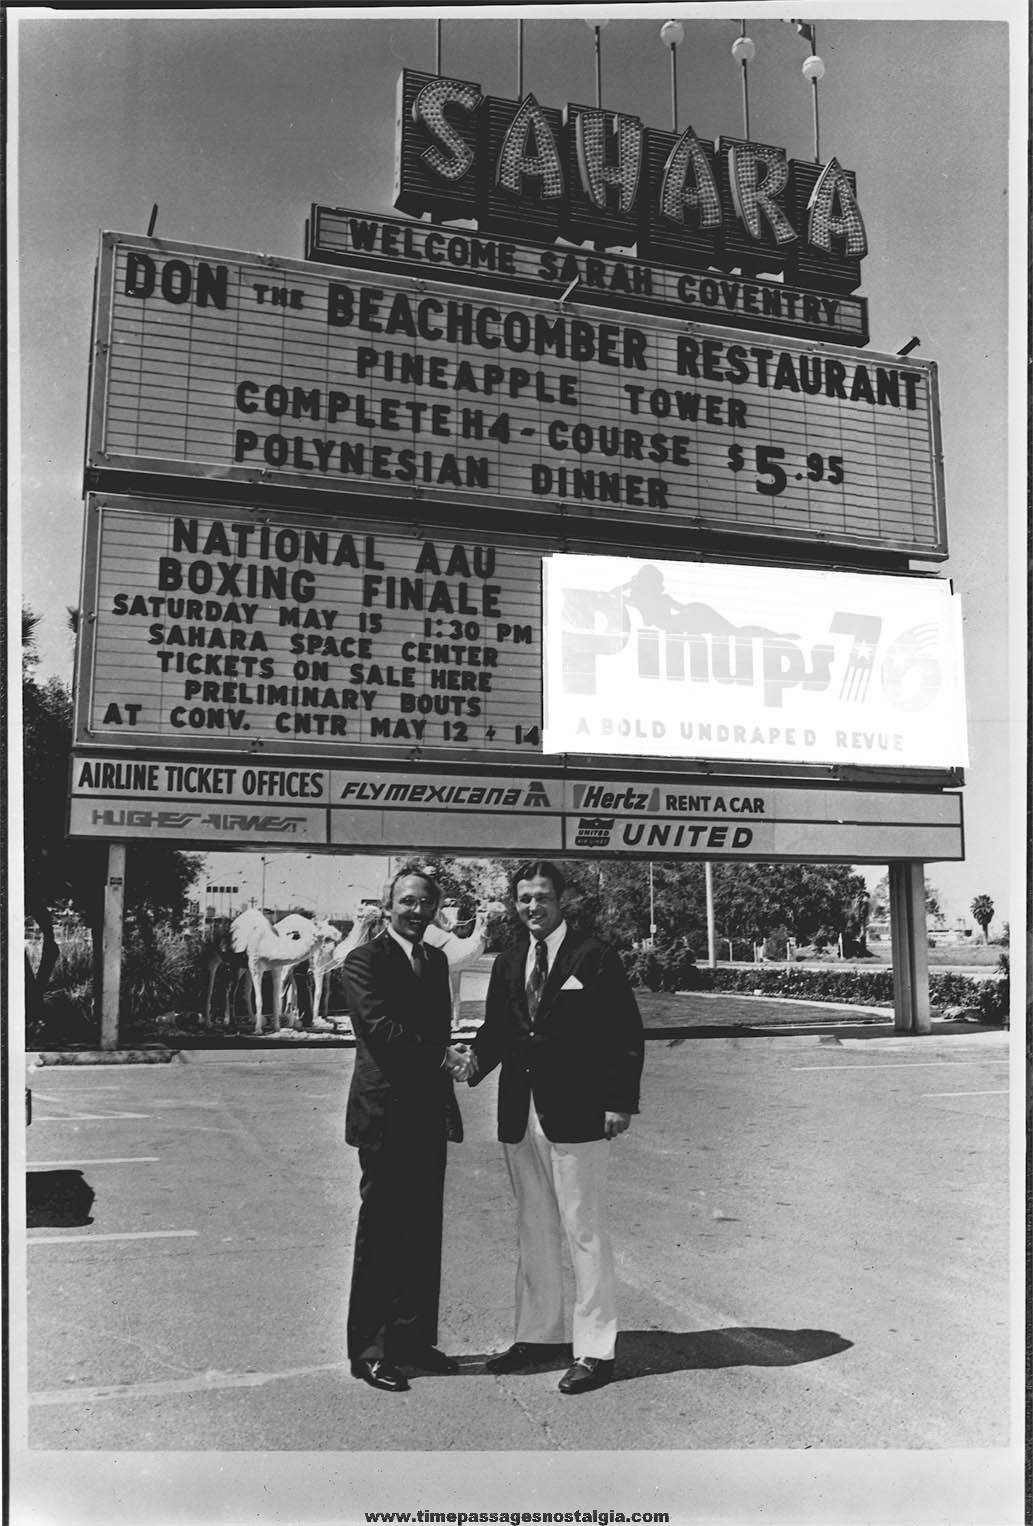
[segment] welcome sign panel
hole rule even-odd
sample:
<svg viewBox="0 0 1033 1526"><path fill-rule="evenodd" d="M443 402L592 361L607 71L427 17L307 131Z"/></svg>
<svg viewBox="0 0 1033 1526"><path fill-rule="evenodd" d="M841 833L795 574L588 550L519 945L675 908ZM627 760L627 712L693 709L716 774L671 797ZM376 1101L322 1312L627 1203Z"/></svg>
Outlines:
<svg viewBox="0 0 1033 1526"><path fill-rule="evenodd" d="M800 341L416 279L107 234L102 242L87 469L95 475L127 472L441 504L563 513L590 519L891 550L936 558L946 555L935 365L928 362Z"/></svg>
<svg viewBox="0 0 1033 1526"><path fill-rule="evenodd" d="M544 745L546 753L642 755L893 767L965 767L967 755L960 607L949 583L932 579L607 557L551 556L544 559Z"/></svg>

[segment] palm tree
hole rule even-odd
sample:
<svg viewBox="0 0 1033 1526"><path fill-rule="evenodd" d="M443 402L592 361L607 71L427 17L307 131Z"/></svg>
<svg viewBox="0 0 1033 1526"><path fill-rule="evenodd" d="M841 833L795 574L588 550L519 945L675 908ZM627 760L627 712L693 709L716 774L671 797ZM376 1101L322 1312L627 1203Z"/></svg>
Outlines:
<svg viewBox="0 0 1033 1526"><path fill-rule="evenodd" d="M994 916L995 910L994 903L988 894L981 894L976 896L971 904L971 913L983 931L984 943L988 942L988 928Z"/></svg>

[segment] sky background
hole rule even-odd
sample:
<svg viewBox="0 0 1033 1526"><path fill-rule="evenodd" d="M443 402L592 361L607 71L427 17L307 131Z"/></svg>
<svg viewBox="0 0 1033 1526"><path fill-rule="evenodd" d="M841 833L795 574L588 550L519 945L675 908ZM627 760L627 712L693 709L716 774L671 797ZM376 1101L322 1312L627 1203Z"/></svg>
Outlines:
<svg viewBox="0 0 1033 1526"><path fill-rule="evenodd" d="M434 70L434 21L427 13L298 12L38 12L16 14L14 137L18 367L23 598L42 617L40 674L70 678L73 652L64 610L78 601L84 439L93 275L100 229L144 234L155 202L159 237L300 259L304 223L312 202L392 213L395 86L401 67ZM1025 649L1017 580L1009 598L1009 565L1022 569L1024 540L1009 513L1007 406L1024 418L1008 376L1009 68L1022 81L1025 13L1016 5L980 5L979 20L952 19L948 8L893 6L893 21L859 5L792 8L814 22L827 73L820 87L821 151L855 171L871 252L861 267L874 351L895 352L916 334L919 355L939 362L950 557L945 568L963 597L971 762L965 796L967 863L927 868L952 923L984 891L996 902L997 923L1018 913L1022 720L1016 709ZM749 73L751 136L805 160L813 156L811 90L799 72L807 47L776 5L674 9L688 30L677 56L679 123L706 137L743 135L739 71L729 52L743 15L758 49ZM668 11L639 6L632 17L615 7L603 36L603 104L670 128L670 63L658 30ZM554 18L535 10L524 22L524 85L546 106L594 100L593 39L579 12ZM498 12L444 17L442 71L509 99L516 96L516 23ZM284 897L328 912L376 891L384 862L316 857L274 865ZM260 886L258 856L213 855L208 881ZM1021 477L1012 477L1014 515L1025 506Z"/></svg>

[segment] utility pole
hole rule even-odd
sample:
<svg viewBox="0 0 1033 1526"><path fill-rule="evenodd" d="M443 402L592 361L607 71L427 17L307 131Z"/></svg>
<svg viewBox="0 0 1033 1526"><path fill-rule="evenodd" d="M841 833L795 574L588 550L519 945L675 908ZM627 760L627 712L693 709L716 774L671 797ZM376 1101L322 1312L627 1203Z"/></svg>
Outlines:
<svg viewBox="0 0 1033 1526"><path fill-rule="evenodd" d="M716 930L714 904L713 865L709 859L704 862L705 876L707 931L708 955L708 966L712 969L716 967L717 960L716 947Z"/></svg>

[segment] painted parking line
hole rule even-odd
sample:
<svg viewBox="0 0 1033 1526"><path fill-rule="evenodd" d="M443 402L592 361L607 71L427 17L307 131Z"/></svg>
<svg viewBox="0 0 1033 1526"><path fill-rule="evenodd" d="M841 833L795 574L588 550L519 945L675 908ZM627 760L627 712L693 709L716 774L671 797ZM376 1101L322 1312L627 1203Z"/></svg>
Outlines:
<svg viewBox="0 0 1033 1526"><path fill-rule="evenodd" d="M968 1065L993 1065L1008 1066L1011 1062L1007 1059L1000 1060L981 1058L970 1060L949 1059L936 1061L872 1062L859 1061L855 1063L845 1063L841 1061L832 1064L790 1067L792 1071L865 1071L881 1068L924 1068L948 1066L961 1067Z"/></svg>
<svg viewBox="0 0 1033 1526"><path fill-rule="evenodd" d="M112 1164L145 1163L157 1163L161 1157L142 1157L80 1158L66 1160L38 1161L34 1160L25 1162L27 1169L45 1169L70 1168Z"/></svg>
<svg viewBox="0 0 1033 1526"><path fill-rule="evenodd" d="M40 1099L50 1102L64 1102L70 1094L80 1093L92 1095L97 1091L116 1092L122 1089L118 1086L91 1086L82 1087L63 1087L59 1093L44 1092L34 1085L32 1089L34 1098Z"/></svg>
<svg viewBox="0 0 1033 1526"><path fill-rule="evenodd" d="M150 1382L84 1387L70 1390L44 1391L28 1394L29 1405L63 1405L94 1402L107 1399L130 1399L236 1388L255 1388L274 1382L326 1373L342 1373L348 1371L346 1362L335 1362L272 1372L245 1372L237 1373L214 1370L179 1379L158 1380Z"/></svg>
<svg viewBox="0 0 1033 1526"><path fill-rule="evenodd" d="M88 1113L33 1117L33 1124L51 1122L84 1121L135 1120L149 1119L151 1115L134 1112L117 1112L105 1114L86 1114Z"/></svg>
<svg viewBox="0 0 1033 1526"><path fill-rule="evenodd" d="M948 1098L984 1096L1005 1096L1009 1095L1008 1089L1000 1090L971 1090L956 1092L948 1092L919 1094L920 1098Z"/></svg>
<svg viewBox="0 0 1033 1526"><path fill-rule="evenodd" d="M205 1070L224 1067L245 1068L268 1068L287 1050L270 1051L270 1058L266 1060L231 1059L221 1060L206 1060L193 1059L184 1062ZM304 1056L310 1063L326 1059L327 1055L320 1051L311 1051ZM303 1052L298 1050L288 1051L296 1056Z"/></svg>
<svg viewBox="0 0 1033 1526"><path fill-rule="evenodd" d="M195 1230L160 1230L140 1232L111 1232L92 1234L83 1234L48 1236L29 1236L25 1242L29 1245L63 1243L92 1243L98 1241L120 1241L148 1239L188 1237L197 1237L200 1232Z"/></svg>

